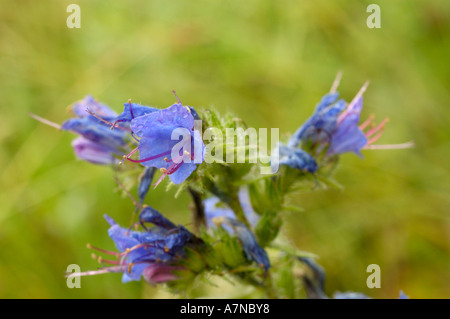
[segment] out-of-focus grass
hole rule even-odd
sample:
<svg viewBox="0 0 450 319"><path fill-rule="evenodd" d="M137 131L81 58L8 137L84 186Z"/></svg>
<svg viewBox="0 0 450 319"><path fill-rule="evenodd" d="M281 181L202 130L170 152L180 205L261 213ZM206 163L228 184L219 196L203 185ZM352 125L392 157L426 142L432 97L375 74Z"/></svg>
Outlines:
<svg viewBox="0 0 450 319"><path fill-rule="evenodd" d="M111 170L75 160L70 145L73 134L56 131L33 120L26 114L31 111L59 123L67 118L66 106L90 93L119 112L127 98L150 105L165 107L175 101L170 91L175 88L184 104L233 112L254 127L279 127L282 134L293 132L310 114L318 100L328 90L337 71L345 73L339 91L349 101L366 79L371 81L365 100L363 117L373 113L391 120L380 143L415 141L415 149L395 151L365 151L363 161L352 155L343 156L335 177L344 187L344 191L330 190L299 194L291 200L306 209L305 213L291 213L286 216L285 231L299 248L316 253L327 272L326 292L355 290L380 298L395 298L401 288L411 297L449 298L449 164L450 151L449 110L450 4L446 1L380 1L382 29L369 29L366 25L368 1L222 1L135 1L131 2L77 1L81 8L81 29L68 29L66 7L74 1L0 1L0 86L1 90L0 161L0 298L134 298L153 295L143 283L121 284L119 274L82 278L81 289L68 289L63 274L68 264L78 263L84 271L98 266L84 245L88 242L106 248L114 248L106 233L107 225L102 216L106 212L122 223L128 224L133 207L129 199L118 196ZM149 203L179 223L189 223L187 195L174 202L172 193L160 187L150 193ZM366 267L373 262L381 266L382 289L368 289Z"/></svg>

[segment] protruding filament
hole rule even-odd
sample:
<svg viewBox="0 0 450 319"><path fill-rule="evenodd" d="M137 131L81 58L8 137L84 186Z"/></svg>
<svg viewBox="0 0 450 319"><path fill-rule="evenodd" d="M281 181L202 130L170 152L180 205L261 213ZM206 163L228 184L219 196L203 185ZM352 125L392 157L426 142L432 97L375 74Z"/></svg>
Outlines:
<svg viewBox="0 0 450 319"><path fill-rule="evenodd" d="M364 130L366 127L372 123L375 117L372 113L363 123L359 126L360 130Z"/></svg>
<svg viewBox="0 0 450 319"><path fill-rule="evenodd" d="M29 113L30 116L36 120L42 123L60 130L61 129L61 125L58 124L50 121L46 119L32 113Z"/></svg>
<svg viewBox="0 0 450 319"><path fill-rule="evenodd" d="M399 144L395 144L377 145L366 145L364 148L364 149L381 150L403 149L411 148L414 147L414 142L412 141L408 142Z"/></svg>
<svg viewBox="0 0 450 319"><path fill-rule="evenodd" d="M110 260L104 259L100 256L96 256L95 254L92 254L91 257L96 260L100 263L102 264L106 264L121 265L122 263L117 260Z"/></svg>
<svg viewBox="0 0 450 319"><path fill-rule="evenodd" d="M127 157L126 159L132 162L139 163L147 162L148 161L162 157L171 153L170 149L169 151L159 154L143 159L137 160L132 159Z"/></svg>
<svg viewBox="0 0 450 319"><path fill-rule="evenodd" d="M330 93L335 93L339 85L340 81L342 77L342 71L338 71L338 72L334 81L330 90Z"/></svg>
<svg viewBox="0 0 450 319"><path fill-rule="evenodd" d="M118 266L106 267L102 269L91 271L82 272L70 273L66 274L65 278L66 277L75 277L88 276L102 274L114 272L122 272L126 269L126 265L122 265L124 266Z"/></svg>
<svg viewBox="0 0 450 319"><path fill-rule="evenodd" d="M381 130L381 131L377 133L374 137L372 137L367 141L367 145L373 144L375 142L382 136L383 132L383 130Z"/></svg>
<svg viewBox="0 0 450 319"><path fill-rule="evenodd" d="M180 100L177 95L175 90L172 90L172 92L175 96L178 103L181 104L182 104Z"/></svg>
<svg viewBox="0 0 450 319"><path fill-rule="evenodd" d="M125 160L130 159L128 158L132 156L130 155L132 155L138 150L140 149L138 147L134 149L128 154L123 156L123 160L119 163L119 165L123 163Z"/></svg>
<svg viewBox="0 0 450 319"><path fill-rule="evenodd" d="M128 99L128 103L130 108L130 114L132 119L134 119L134 112L133 114L131 99Z"/></svg>
<svg viewBox="0 0 450 319"><path fill-rule="evenodd" d="M384 125L389 121L389 118L385 118L382 122L379 123L376 127L371 129L365 133L365 136L368 138L372 136L374 134L384 129Z"/></svg>
<svg viewBox="0 0 450 319"><path fill-rule="evenodd" d="M111 251L103 249L93 246L92 245L88 243L86 246L89 250L90 249L96 250L103 253L114 256L118 258L122 255L118 252Z"/></svg>
<svg viewBox="0 0 450 319"><path fill-rule="evenodd" d="M104 119L97 115L95 113L88 109L86 109L86 112L98 119L106 124L110 125L113 128L118 128L124 130L128 132L132 132L132 130L128 128L122 127L115 124L119 121L117 121L113 123Z"/></svg>

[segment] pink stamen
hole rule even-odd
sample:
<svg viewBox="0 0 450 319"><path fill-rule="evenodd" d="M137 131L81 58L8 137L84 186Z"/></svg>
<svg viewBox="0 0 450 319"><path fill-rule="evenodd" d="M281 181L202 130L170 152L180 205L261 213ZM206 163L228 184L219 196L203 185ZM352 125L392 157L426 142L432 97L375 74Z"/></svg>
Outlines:
<svg viewBox="0 0 450 319"><path fill-rule="evenodd" d="M178 103L181 104L182 104L175 91L176 90L172 90L172 92L175 96L177 100Z"/></svg>
<svg viewBox="0 0 450 319"><path fill-rule="evenodd" d="M168 168L166 173L168 174L166 175L170 175L177 171L179 168L183 163L184 162L180 162L178 163L174 163Z"/></svg>
<svg viewBox="0 0 450 319"><path fill-rule="evenodd" d="M383 132L384 131L381 131L373 137L371 138L367 141L367 145L373 144L375 142L382 136Z"/></svg>
<svg viewBox="0 0 450 319"><path fill-rule="evenodd" d="M116 260L111 260L103 259L103 258L99 256L100 257L95 256L95 254L92 255L93 259L96 259L99 263L104 264L120 265L124 264L123 263Z"/></svg>
<svg viewBox="0 0 450 319"><path fill-rule="evenodd" d="M117 120L114 122L112 124L113 127L120 127L116 124L120 122L124 122L127 120L123 119L118 119L120 120Z"/></svg>
<svg viewBox="0 0 450 319"><path fill-rule="evenodd" d="M389 118L385 118L382 122L378 124L375 128L371 129L365 133L365 136L368 138L374 134L375 133L383 129L384 129L384 125L389 121Z"/></svg>
<svg viewBox="0 0 450 319"><path fill-rule="evenodd" d="M133 131L130 129L126 128L116 125L117 120L115 123L113 123L111 122L106 120L95 114L95 113L88 109L86 109L86 113L87 112L91 115L98 119L106 124L110 125L111 127L111 129L116 128L124 130L131 133Z"/></svg>
<svg viewBox="0 0 450 319"><path fill-rule="evenodd" d="M128 100L128 101L130 109L131 118L134 119L134 115L132 109L131 99Z"/></svg>
<svg viewBox="0 0 450 319"><path fill-rule="evenodd" d="M129 159L131 156L132 155L138 150L139 150L139 147L136 148L131 151L131 152L126 155L123 156L123 160L118 164L122 164L124 160Z"/></svg>
<svg viewBox="0 0 450 319"><path fill-rule="evenodd" d="M137 160L131 159L127 157L126 159L132 162L139 163L140 163L152 160L167 155L171 153L171 151L168 151L163 153L143 159Z"/></svg>
<svg viewBox="0 0 450 319"><path fill-rule="evenodd" d="M91 249L96 250L103 253L110 255L112 255L116 257L120 257L121 255L120 253L103 249L93 246L89 243L86 245L88 249Z"/></svg>
<svg viewBox="0 0 450 319"><path fill-rule="evenodd" d="M164 172L155 184L154 189L158 186L161 181L168 175L170 175L177 171L181 166L183 163L182 161L178 163L174 163L165 171Z"/></svg>
<svg viewBox="0 0 450 319"><path fill-rule="evenodd" d="M369 124L371 124L375 117L372 113L359 127L360 130L364 130Z"/></svg>
<svg viewBox="0 0 450 319"><path fill-rule="evenodd" d="M185 162L181 160L179 163L178 160L183 158L187 154L182 154L184 155L179 155L178 159L177 157L177 162L174 162L172 161L174 160L165 158L164 160L169 163L169 162L173 162L168 169L162 169L160 170L164 170L162 175L161 176L155 184L154 189L158 186L161 181L168 175L170 175L177 171L181 166L181 165ZM190 156L191 160L195 159L194 158L194 153L191 153Z"/></svg>

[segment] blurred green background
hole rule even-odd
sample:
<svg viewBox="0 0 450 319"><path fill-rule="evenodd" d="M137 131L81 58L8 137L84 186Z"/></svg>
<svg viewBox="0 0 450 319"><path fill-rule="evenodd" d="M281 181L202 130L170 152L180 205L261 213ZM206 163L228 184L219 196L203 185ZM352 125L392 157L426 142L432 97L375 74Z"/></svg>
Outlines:
<svg viewBox="0 0 450 319"><path fill-rule="evenodd" d="M379 121L386 116L391 119L379 144L398 143L414 140L415 149L388 151L364 151L364 161L351 154L344 155L334 177L345 187L343 191L332 189L294 195L292 202L304 207L305 213L288 213L283 230L299 249L316 253L327 274L326 293L330 295L335 291L360 291L377 298L397 298L400 288L411 298L450 298L449 220L450 94L450 1L377 0L381 10L381 29L369 29L366 25L368 1L270 1L258 0L236 1L103 1L99 0L21 1L0 0L0 79L1 101L0 148L0 298L132 298L165 296L142 282L121 284L119 273L82 278L80 289L69 289L63 276L68 264L79 264L82 270L97 269L98 263L90 258L86 243L110 249L114 247L106 233L107 225L102 216L105 212L120 222L128 223L133 207L129 199L118 195L111 169L92 165L75 159L70 143L75 136L38 123L26 114L32 112L59 123L68 118L66 106L90 93L119 112L127 99L164 108L175 101L170 90L175 89L183 103L200 108L214 107L222 113L232 112L253 127L278 127L282 135L292 133L310 114L322 95L328 91L338 70L344 71L339 92L349 101L367 79L372 82L365 96L364 118L373 113ZM148 203L178 223L189 223L188 198L185 194L174 202L172 193L160 187L150 193ZM66 25L67 7L72 2L81 6L81 29L69 29ZM366 266L373 263L381 266L381 289L368 289Z"/></svg>

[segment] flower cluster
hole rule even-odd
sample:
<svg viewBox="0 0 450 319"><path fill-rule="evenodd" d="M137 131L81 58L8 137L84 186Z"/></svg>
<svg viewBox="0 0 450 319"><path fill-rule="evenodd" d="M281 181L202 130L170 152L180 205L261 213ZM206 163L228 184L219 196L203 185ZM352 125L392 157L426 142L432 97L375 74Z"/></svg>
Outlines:
<svg viewBox="0 0 450 319"><path fill-rule="evenodd" d="M349 152L352 152L361 157L361 150L374 143L381 137L387 118L382 121L376 126L373 125L373 115L361 124L359 124L361 111L363 106L363 94L367 88L368 84L367 81L349 104L344 100L339 98L339 94L336 90L340 80L340 75L338 75L329 93L325 95L317 105L313 114L303 125L298 128L285 145L281 145L279 149L281 159L279 165L286 165L306 172L315 173L320 167L318 161L324 158L328 158L334 155L338 155ZM371 125L370 129L366 129Z"/></svg>
<svg viewBox="0 0 450 319"><path fill-rule="evenodd" d="M195 236L182 226L176 226L164 217L159 212L149 207L145 207L141 213L142 221L154 223L154 226L143 231L134 231L121 227L110 217L105 214L105 218L111 226L108 231L109 236L114 242L119 252L115 252L97 248L98 251L117 257L117 260L107 260L101 257L97 258L101 263L114 265L95 272L90 272L87 274L94 274L108 272L119 272L123 273L122 282L138 281L143 277L148 283L158 283L170 281L177 278L173 271L184 269L178 262L185 256L184 251L185 246L192 242ZM89 245L90 249L95 247Z"/></svg>
<svg viewBox="0 0 450 319"><path fill-rule="evenodd" d="M280 231L288 195L295 191L294 183L301 183L310 175L324 179L323 169L342 154L352 152L360 156L363 149L371 147L380 137L387 119L374 126L372 117L359 124L367 82L349 103L339 97L337 90L340 79L339 74L330 91L319 102L310 118L301 125L287 141L278 145L271 153L280 155L272 157L271 165L287 167L270 175L260 176L256 167L261 163L208 163L204 160L206 147L199 130L213 128L223 134L228 127L237 128L240 124L231 117L221 117L213 111L207 110L200 114L192 107L183 105L176 96L177 102L163 109L132 103L129 99L120 114L89 96L73 105L71 109L74 117L66 121L60 126L35 116L40 121L80 135L71 143L78 158L92 163L119 166L131 175L139 168L140 174L136 178L138 201L131 194L134 185L126 187L119 183L135 204L135 212L139 210L139 219L128 228L120 227L110 216L105 216L110 226L108 233L118 251L89 247L115 258L109 260L93 255L105 267L80 274L89 275L112 272L122 273L122 282L145 280L150 284L166 283L174 286L178 283L189 284L198 276L209 274L224 276L250 284L263 291L267 297L280 296L287 285L302 284L309 298L328 298L324 292L325 272L313 260L289 245L279 244L286 240ZM193 231L175 224L149 205L144 204L151 185L157 186L167 175L172 184L179 185L177 193L187 190L192 198ZM295 263L301 263L309 275L295 276L293 269ZM335 294L336 298L364 297L357 294ZM296 297L294 289L289 297Z"/></svg>

